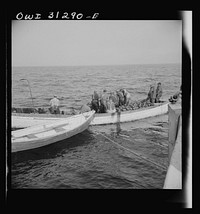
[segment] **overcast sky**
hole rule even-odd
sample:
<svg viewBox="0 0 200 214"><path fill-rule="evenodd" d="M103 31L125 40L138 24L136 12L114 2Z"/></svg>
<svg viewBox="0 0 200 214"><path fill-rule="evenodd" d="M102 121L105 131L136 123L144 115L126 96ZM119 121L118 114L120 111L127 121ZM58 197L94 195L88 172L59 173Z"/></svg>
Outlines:
<svg viewBox="0 0 200 214"><path fill-rule="evenodd" d="M131 20L95 21L83 20L79 21L73 20L37 20L37 21L16 20L12 22L12 66L62 66L85 65L107 65L130 64L178 63L181 63L182 23L180 20L164 21L137 21Z"/></svg>

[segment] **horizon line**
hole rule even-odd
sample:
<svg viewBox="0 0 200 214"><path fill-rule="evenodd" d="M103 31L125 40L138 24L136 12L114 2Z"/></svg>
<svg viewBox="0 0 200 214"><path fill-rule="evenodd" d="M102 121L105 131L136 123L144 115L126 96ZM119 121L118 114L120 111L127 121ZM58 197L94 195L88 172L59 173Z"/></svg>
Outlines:
<svg viewBox="0 0 200 214"><path fill-rule="evenodd" d="M132 63L128 64L130 63L124 64L98 64L82 65L11 65L11 67L81 67L86 66L84 67L91 66L119 66L134 65L152 65L167 64L180 64L181 66L182 62L163 62L161 63Z"/></svg>

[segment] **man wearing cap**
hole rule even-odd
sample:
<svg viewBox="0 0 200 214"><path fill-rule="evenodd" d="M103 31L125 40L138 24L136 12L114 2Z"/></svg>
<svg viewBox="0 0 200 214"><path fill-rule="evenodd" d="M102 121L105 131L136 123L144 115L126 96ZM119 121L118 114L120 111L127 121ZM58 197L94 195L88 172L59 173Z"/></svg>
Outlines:
<svg viewBox="0 0 200 214"><path fill-rule="evenodd" d="M59 108L60 102L56 95L54 95L54 98L50 100L50 104L51 108L50 106L50 112L53 114L59 114L60 112Z"/></svg>

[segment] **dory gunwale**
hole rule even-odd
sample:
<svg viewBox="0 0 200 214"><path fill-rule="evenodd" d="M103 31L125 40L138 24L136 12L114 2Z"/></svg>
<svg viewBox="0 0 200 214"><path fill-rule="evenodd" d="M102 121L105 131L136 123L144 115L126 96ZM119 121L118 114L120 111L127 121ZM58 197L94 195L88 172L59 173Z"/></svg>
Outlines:
<svg viewBox="0 0 200 214"><path fill-rule="evenodd" d="M114 112L116 113L104 113L98 114L100 113L95 113L95 116L93 120L90 125L97 125L110 124L120 122L128 122L137 120L153 116L164 114L168 112L168 106L169 102L160 102L162 103L157 103L153 106L137 109L136 110L122 111L120 113ZM54 122L52 121L59 120L70 117L69 115L63 115L43 114L36 114L30 113L32 114L22 113L12 113L12 119L16 118L17 121L17 119L23 121L23 120L30 124L30 125L36 123L41 123L41 125L44 121L47 123ZM11 128L18 128L20 127L14 126ZM134 118L135 115L137 115L137 119L136 117ZM130 118L124 118L127 117L130 116ZM146 117L144 113L148 114L146 115ZM153 115L152 111L154 111Z"/></svg>
<svg viewBox="0 0 200 214"><path fill-rule="evenodd" d="M15 131L12 131L12 152L15 152L37 148L51 144L68 138L80 133L86 129L87 129L90 123L94 116L95 111L91 111L86 113L78 115L73 116L59 121L56 121L56 123L45 125L38 125L19 130ZM35 135L37 135L43 133L51 132L52 131L56 132L48 136L48 135L39 137ZM84 115L85 120L86 121L82 120L82 119ZM57 128L61 128L61 130L56 130ZM68 126L67 129L63 128L67 126ZM81 120L79 121L77 123L77 120Z"/></svg>

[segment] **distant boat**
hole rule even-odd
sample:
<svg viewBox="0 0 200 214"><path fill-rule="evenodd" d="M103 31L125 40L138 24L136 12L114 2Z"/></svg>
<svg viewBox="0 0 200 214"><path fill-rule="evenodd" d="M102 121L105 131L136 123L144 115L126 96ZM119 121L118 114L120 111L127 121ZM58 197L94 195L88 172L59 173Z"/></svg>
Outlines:
<svg viewBox="0 0 200 214"><path fill-rule="evenodd" d="M128 122L142 119L155 116L164 114L168 112L168 106L169 102L163 102L159 103L155 103L154 106L147 107L138 109L136 110L124 111L112 113L96 113L94 118L90 124L91 125L97 125L114 124L120 122ZM34 125L45 124L49 124L69 117L69 115L65 115L59 114L60 115L46 114L42 114L34 113L36 114L28 113L12 113L12 128L24 128L29 127Z"/></svg>
<svg viewBox="0 0 200 214"><path fill-rule="evenodd" d="M94 117L95 111L91 111L85 113L73 116L67 118L63 118L59 120L55 120L52 122L48 124L38 125L32 126L27 128L14 131L12 131L12 135L11 139L12 143L12 152L16 152L21 151L32 149L40 147L54 143L71 137L86 130L93 119Z"/></svg>

